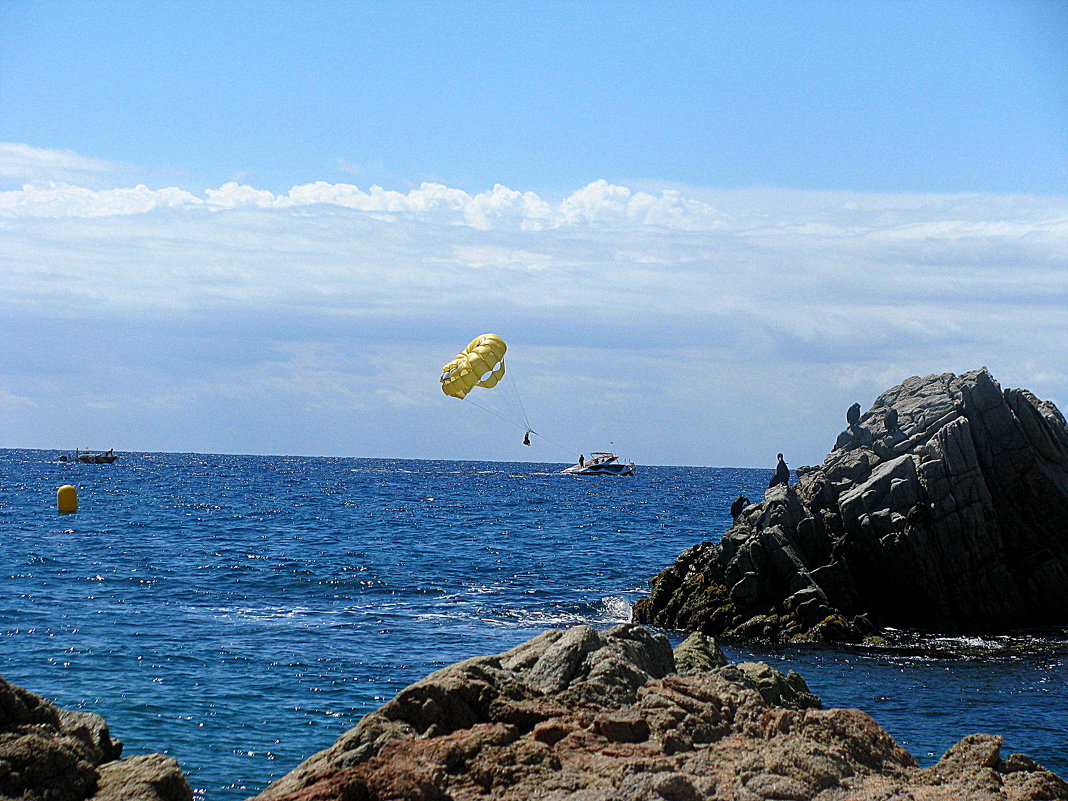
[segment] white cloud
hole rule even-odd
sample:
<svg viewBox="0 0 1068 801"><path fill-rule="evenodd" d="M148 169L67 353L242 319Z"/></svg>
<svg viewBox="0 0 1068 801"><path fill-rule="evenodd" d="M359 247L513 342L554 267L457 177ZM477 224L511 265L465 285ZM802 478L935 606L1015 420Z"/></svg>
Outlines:
<svg viewBox="0 0 1068 801"><path fill-rule="evenodd" d="M37 180L71 182L85 179L93 175L111 173L119 170L118 165L102 160L83 156L69 150L59 150L34 147L26 144L9 142L0 142L0 178L20 180Z"/></svg>
<svg viewBox="0 0 1068 801"><path fill-rule="evenodd" d="M159 208L198 205L206 203L190 193L173 187L152 191L142 184L129 188L98 190L57 182L39 182L25 185L21 190L0 191L0 217L31 217L54 218L114 216L142 214Z"/></svg>
<svg viewBox="0 0 1068 801"><path fill-rule="evenodd" d="M608 227L639 224L691 230L713 230L721 225L716 209L697 201L685 201L675 190L665 190L659 197L613 185L601 180L579 190L559 204L548 203L533 192L521 193L500 185L487 192L472 195L440 184L426 183L406 193L373 186L366 193L354 185L317 182L293 187L288 193L280 195L233 182L205 191L203 197L174 187L152 190L142 185L127 189L94 190L58 181L32 182L17 190L0 191L0 217L91 217L140 214L162 207L197 207L213 210L253 207L262 209L303 207L324 204L384 215L418 215L428 222L465 225L482 230L505 228L536 230L573 225Z"/></svg>
<svg viewBox="0 0 1068 801"><path fill-rule="evenodd" d="M510 268L524 270L542 270L551 268L553 259L548 254L494 245L484 245L470 246L462 245L455 248L454 252L458 261L473 268Z"/></svg>
<svg viewBox="0 0 1068 801"><path fill-rule="evenodd" d="M827 196L821 204L804 195L798 209L768 190L770 213L729 192L717 193L715 204L687 199L674 189L657 196L598 181L556 203L500 186L476 195L430 183L406 193L322 182L299 186L281 195L232 182L198 195L175 187L96 190L65 184L35 184L0 194L0 239L6 270L0 281L9 308L106 308L112 313L157 309L285 310L379 318L400 313L444 321L449 306L476 299L482 315L495 308L564 319L628 315L641 320L639 328L670 324L742 338L738 331L759 330L793 350L960 338L989 339L989 317L1011 320L1023 306L1039 321L1061 312L1068 286L1068 199L1020 198L1023 214L1004 197L918 197Z"/></svg>
<svg viewBox="0 0 1068 801"><path fill-rule="evenodd" d="M803 427L830 404L824 428L806 431L806 461L817 460L840 426L840 406L874 395L910 374L989 366L1007 385L1023 385L1049 397L1068 397L1062 352L1068 326L1068 197L899 195L667 189L643 192L599 180L558 201L500 186L475 194L429 182L407 192L315 181L279 194L234 182L198 193L175 187L93 189L75 182L36 182L0 194L0 322L10 347L0 359L10 429L42 430L59 394L67 407L105 415L76 393L107 374L123 409L137 409L163 430L207 416L219 419L211 441L184 447L299 451L288 439L256 446L255 432L239 430L242 413L254 418L272 403L275 425L285 427L288 409L299 409L306 426L321 426L316 453L333 446L325 431L345 429L348 413L373 422L362 428L365 447L339 446L339 452L385 453L396 426L441 448L413 455L463 456L472 439L438 438L430 423L448 427L456 409L441 409L430 375L475 333L493 329L514 343L518 374L534 387L533 408L559 425L614 436L591 418L583 397L612 398L601 411L642 438L646 453L662 447L661 461L702 461L693 438L734 443L743 450L775 450L776 425ZM41 374L55 352L74 340L80 349L69 377ZM737 421L755 415L775 423L740 433ZM752 464L752 457L716 455L710 461ZM123 414L112 409L109 425L125 425ZM416 410L428 423L409 423Z"/></svg>

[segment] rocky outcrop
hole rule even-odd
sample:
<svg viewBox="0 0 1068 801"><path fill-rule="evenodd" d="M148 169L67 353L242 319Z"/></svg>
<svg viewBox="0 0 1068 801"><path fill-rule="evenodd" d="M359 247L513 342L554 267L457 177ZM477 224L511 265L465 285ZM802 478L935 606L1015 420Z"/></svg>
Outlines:
<svg viewBox="0 0 1068 801"><path fill-rule="evenodd" d="M60 709L45 699L0 678L0 798L36 801L192 801L192 792L175 759L157 754L120 759L123 743L112 738L104 720L97 714Z"/></svg>
<svg viewBox="0 0 1068 801"><path fill-rule="evenodd" d="M565 631L550 631L502 654L466 660L429 675L365 718L328 749L312 757L256 797L260 801L426 801L495 799L499 801L661 801L807 799L830 801L920 798L931 801L968 798L1010 801L1068 798L1068 784L1022 755L1000 758L1000 737L974 734L955 745L935 767L920 770L911 756L861 710L822 709L799 677L784 677L765 665L708 667L723 661L713 640L701 638L688 642L685 673L676 671L676 657L665 638L636 626L620 626L601 634L586 626Z"/></svg>
<svg viewBox="0 0 1068 801"><path fill-rule="evenodd" d="M675 648L673 652L676 671L681 674L705 672L727 665L726 658L713 638L708 637L699 632L694 632Z"/></svg>
<svg viewBox="0 0 1068 801"><path fill-rule="evenodd" d="M651 596L635 604L634 621L710 634L853 641L878 628L890 626L946 631L997 631L1068 624L1068 452L1068 427L1058 408L1021 389L1002 389L985 368L959 376L949 374L914 377L885 392L840 437L821 467L800 467L796 484L768 489L763 502L745 507L719 543L705 542L684 551L673 565L654 578Z"/></svg>

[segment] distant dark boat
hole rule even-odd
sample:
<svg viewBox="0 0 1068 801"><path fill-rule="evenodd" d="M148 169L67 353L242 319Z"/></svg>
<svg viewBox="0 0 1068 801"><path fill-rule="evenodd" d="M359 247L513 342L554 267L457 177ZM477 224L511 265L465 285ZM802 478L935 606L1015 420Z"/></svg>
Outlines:
<svg viewBox="0 0 1068 801"><path fill-rule="evenodd" d="M78 461L89 464L109 464L114 463L118 457L110 450L103 453L76 452L75 457Z"/></svg>

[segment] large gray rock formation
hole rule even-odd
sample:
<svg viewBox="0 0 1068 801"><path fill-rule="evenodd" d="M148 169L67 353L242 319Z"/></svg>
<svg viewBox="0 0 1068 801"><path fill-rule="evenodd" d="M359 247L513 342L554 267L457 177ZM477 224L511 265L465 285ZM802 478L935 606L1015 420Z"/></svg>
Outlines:
<svg viewBox="0 0 1068 801"><path fill-rule="evenodd" d="M60 709L45 699L0 678L0 799L17 799L24 801L192 801L192 792L175 759L157 754L120 759L123 743L111 737L107 724L98 714Z"/></svg>
<svg viewBox="0 0 1068 801"><path fill-rule="evenodd" d="M797 484L769 489L763 502L745 508L719 543L706 542L684 551L673 565L654 578L651 596L635 604L634 621L717 634L783 638L856 639L876 628L889 626L948 631L997 631L1068 623L1068 429L1059 409L1022 389L1002 389L985 368L959 376L949 374L914 377L883 393L869 411L842 433L821 467L799 469Z"/></svg>
<svg viewBox="0 0 1068 801"><path fill-rule="evenodd" d="M869 717L859 710L822 710L799 676L785 677L765 665L708 667L723 661L711 639L693 639L677 655L690 666L678 673L667 640L638 627L622 626L601 634L588 627L548 632L500 655L474 658L445 668L408 687L321 753L315 755L256 797L258 801L615 801L761 801L768 800L870 801L895 799L1017 801L1068 798L1068 784L1020 754L1001 759L1000 737L974 734L956 744L934 768L919 769L911 756Z"/></svg>

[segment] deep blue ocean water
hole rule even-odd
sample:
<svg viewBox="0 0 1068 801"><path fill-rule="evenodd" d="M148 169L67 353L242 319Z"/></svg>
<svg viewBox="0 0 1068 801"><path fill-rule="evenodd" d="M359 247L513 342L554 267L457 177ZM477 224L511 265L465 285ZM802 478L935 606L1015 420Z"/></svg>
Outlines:
<svg viewBox="0 0 1068 801"><path fill-rule="evenodd" d="M61 705L101 713L129 754L160 751L177 757L200 798L245 799L325 746L405 686L446 663L510 648L545 629L588 623L602 629L629 619L629 604L647 592L647 580L693 543L719 537L729 524L729 504L740 493L759 500L771 471L711 468L643 467L634 479L559 476L557 465L181 454L125 454L112 466L57 462L58 452L1 450L0 463L0 675ZM723 649L731 660L759 659L801 673L826 706L858 707L869 713L923 764L930 764L963 735L981 731L1005 735L1004 755L1019 750L1068 777L1068 652L1057 632L1047 637L924 640L944 652L730 644ZM68 482L79 489L78 513L58 515L55 489Z"/></svg>

